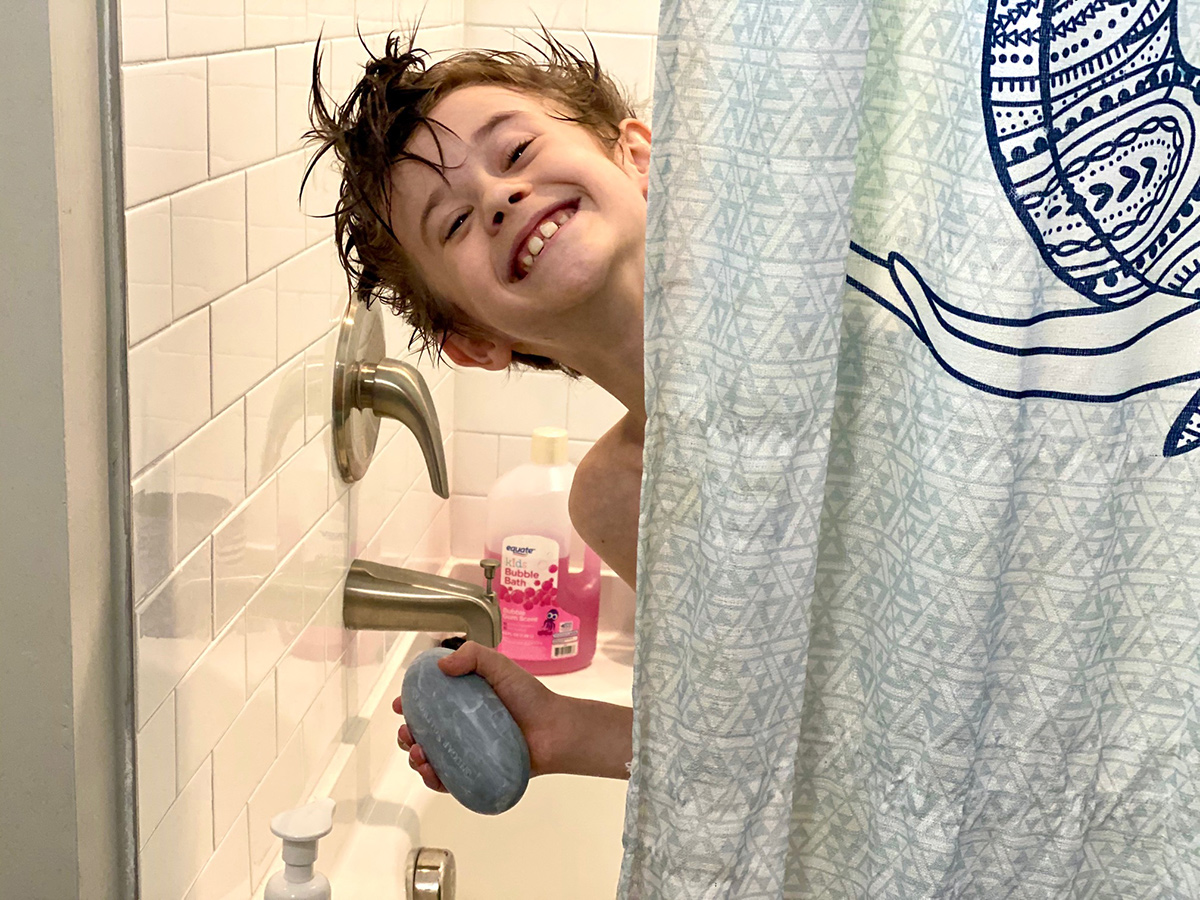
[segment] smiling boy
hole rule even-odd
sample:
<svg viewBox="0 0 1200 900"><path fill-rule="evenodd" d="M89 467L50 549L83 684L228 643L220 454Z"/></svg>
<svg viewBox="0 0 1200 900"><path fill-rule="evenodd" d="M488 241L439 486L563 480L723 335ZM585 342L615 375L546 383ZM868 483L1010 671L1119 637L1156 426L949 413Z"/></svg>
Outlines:
<svg viewBox="0 0 1200 900"><path fill-rule="evenodd" d="M314 64L313 136L339 157L343 185L334 218L339 252L358 299L384 302L399 311L414 328L415 338L462 366L498 371L517 365L587 376L619 400L628 412L590 451L578 467L570 499L571 517L579 534L622 579L633 585L644 429L642 320L645 223L651 136L598 65L548 37L544 61L516 53L465 52L426 68L425 54L393 35L381 57L372 60L347 102L331 113L321 95ZM534 774L557 772L627 778L633 712L626 707L560 697L497 652L469 643L439 663L448 675L476 671L491 683L527 737ZM398 739L427 785L443 789L405 725Z"/></svg>

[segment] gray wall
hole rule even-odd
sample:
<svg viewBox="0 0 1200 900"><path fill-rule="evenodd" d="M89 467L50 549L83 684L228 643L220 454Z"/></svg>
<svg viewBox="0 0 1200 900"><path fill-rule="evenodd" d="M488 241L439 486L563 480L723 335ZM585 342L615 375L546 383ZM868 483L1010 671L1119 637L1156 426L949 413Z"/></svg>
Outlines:
<svg viewBox="0 0 1200 900"><path fill-rule="evenodd" d="M6 109L0 124L0 429L0 679L0 879L5 894L28 900L129 896L121 849L128 788L123 773L119 649L125 624L110 592L103 258L95 4L73 0L8 4L0 37L0 82L6 86Z"/></svg>

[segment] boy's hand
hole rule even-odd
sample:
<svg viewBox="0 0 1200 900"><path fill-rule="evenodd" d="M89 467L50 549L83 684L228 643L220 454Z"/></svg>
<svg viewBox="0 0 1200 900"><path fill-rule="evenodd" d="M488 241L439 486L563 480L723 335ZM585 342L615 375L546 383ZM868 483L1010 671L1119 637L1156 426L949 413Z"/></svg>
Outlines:
<svg viewBox="0 0 1200 900"><path fill-rule="evenodd" d="M500 653L474 642L466 642L456 651L438 661L439 668L448 675L457 677L474 671L486 680L509 711L525 738L530 752L531 774L535 776L553 771L555 755L562 740L567 720L561 708L566 699L548 689L534 676ZM405 724L398 730L398 743L401 749L409 751L409 766L419 774L428 788L445 793L445 788L427 760L421 746L414 742L409 726ZM393 711L403 716L402 697L393 700Z"/></svg>

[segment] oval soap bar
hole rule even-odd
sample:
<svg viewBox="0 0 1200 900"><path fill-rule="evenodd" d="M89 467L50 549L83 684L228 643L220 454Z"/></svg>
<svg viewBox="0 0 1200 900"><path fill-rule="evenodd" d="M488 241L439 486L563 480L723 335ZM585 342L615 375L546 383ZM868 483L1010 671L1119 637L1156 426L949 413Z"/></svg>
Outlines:
<svg viewBox="0 0 1200 900"><path fill-rule="evenodd" d="M527 743L515 720L484 678L474 673L455 677L443 674L436 662L454 651L438 647L421 653L409 666L402 683L403 713L416 742L421 745L431 766L451 795L467 808L477 813L493 815L508 810L522 797L530 776L530 761Z"/></svg>

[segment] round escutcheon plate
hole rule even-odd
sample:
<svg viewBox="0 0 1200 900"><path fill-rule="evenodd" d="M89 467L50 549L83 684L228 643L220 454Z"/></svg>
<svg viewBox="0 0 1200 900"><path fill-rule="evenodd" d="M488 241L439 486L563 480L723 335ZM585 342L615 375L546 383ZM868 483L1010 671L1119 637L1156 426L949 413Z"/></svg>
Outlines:
<svg viewBox="0 0 1200 900"><path fill-rule="evenodd" d="M362 364L375 365L384 357L385 347L382 316L378 304L369 309L361 301L351 298L345 311L339 333L333 373L332 422L334 453L341 476L345 482L355 482L363 477L370 463L378 437L380 421L374 411L358 409L359 374Z"/></svg>

